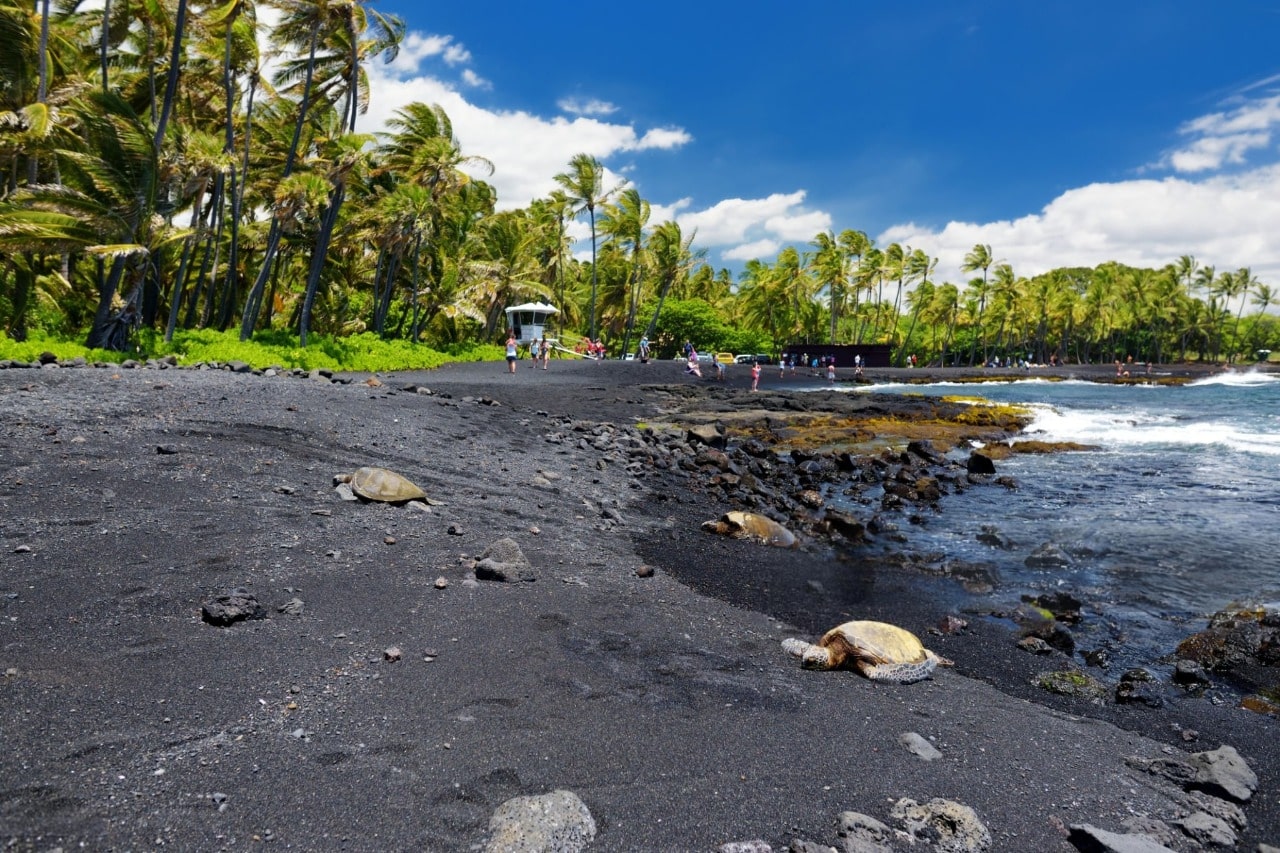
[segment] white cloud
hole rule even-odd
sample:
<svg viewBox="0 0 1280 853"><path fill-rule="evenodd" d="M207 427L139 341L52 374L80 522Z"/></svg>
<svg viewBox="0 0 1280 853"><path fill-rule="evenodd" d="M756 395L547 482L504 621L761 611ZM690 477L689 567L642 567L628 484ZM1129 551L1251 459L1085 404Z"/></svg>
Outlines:
<svg viewBox="0 0 1280 853"><path fill-rule="evenodd" d="M1280 232L1280 164L1231 175L1221 175L1194 181L1177 177L1094 184L1064 192L1038 213L1011 220L980 224L953 222L936 231L910 224L892 226L877 238L877 245L899 242L940 258L937 278L963 284L970 275L959 271L965 255L976 244L990 244L995 258L1011 263L1016 273L1029 276L1062 266L1093 266L1108 260L1156 269L1188 253L1204 264L1230 269L1247 266L1264 281L1280 281L1280 252L1273 235Z"/></svg>
<svg viewBox="0 0 1280 853"><path fill-rule="evenodd" d="M1252 150L1264 149L1271 144L1271 129L1280 124L1280 94L1263 98L1245 100L1232 110L1211 113L1186 122L1179 130L1179 134L1192 138L1189 144L1168 154L1162 163L1179 172L1200 172L1218 169L1225 165L1240 165L1246 163L1246 154Z"/></svg>
<svg viewBox="0 0 1280 853"><path fill-rule="evenodd" d="M779 240L771 238L764 238L729 248L721 253L721 257L725 260L730 261L744 262L756 259L764 260L774 257L782 249L784 244Z"/></svg>
<svg viewBox="0 0 1280 853"><path fill-rule="evenodd" d="M412 48L389 66L376 65L369 67L370 83L377 96L372 100L369 113L361 119L361 130L381 131L396 110L414 101L440 105L452 122L454 133L466 155L484 158L496 166L492 175L478 166L465 166L466 171L495 185L500 207L506 209L526 206L532 199L546 196L558 186L553 177L566 171L571 158L582 152L604 161L619 154L649 150L672 150L690 142L691 136L680 128L655 128L640 134L633 125L585 116L539 116L523 110L494 110L475 105L459 92L459 87L435 76L419 72L417 62L443 52L452 42L446 37L416 37ZM620 173L628 167L621 164L613 172L607 168L603 185L606 190L626 184ZM463 70L463 82L480 81L480 77ZM406 54L418 61L404 61Z"/></svg>
<svg viewBox="0 0 1280 853"><path fill-rule="evenodd" d="M564 98L557 102L558 108L567 113L575 115L598 116L609 115L617 111L618 107L608 102L597 99L585 99L571 98Z"/></svg>
<svg viewBox="0 0 1280 853"><path fill-rule="evenodd" d="M425 35L415 31L411 31L406 34L401 43L398 55L389 67L397 74L414 73L424 60L438 57L451 66L470 63L471 55L466 48L454 42L452 36Z"/></svg>
<svg viewBox="0 0 1280 853"><path fill-rule="evenodd" d="M1280 246L1272 236L1280 232L1280 165L1250 167L1247 158L1270 146L1274 128L1280 127L1280 94L1248 99L1240 91L1230 108L1191 120L1178 129L1186 144L1166 154L1156 168L1175 170L1181 177L1098 183L1065 191L1038 211L1015 219L984 223L951 222L939 230L908 223L892 226L877 237L878 246L897 241L939 258L937 279L962 283L969 277L959 269L965 255L977 243L991 244L996 258L1010 262L1019 275L1032 275L1060 266L1092 266L1109 260L1157 268L1186 253L1224 270L1249 265L1262 280L1280 281ZM470 101L460 90L485 82L472 69L463 67L456 82L419 69L424 59L466 65L471 56L451 38L410 33L396 63L369 67L375 96L360 130L380 130L395 110L413 101L439 104L449 116L465 154L489 159L497 168L491 176L475 166L467 170L495 185L502 209L520 207L557 189L554 176L567 170L571 157L584 152L608 164L604 188L643 183L642 171L624 155L646 151L676 151L692 141L690 133L678 127L642 129L607 117L619 111L615 105L588 98L564 99L558 105L563 115L543 116L524 111L487 108ZM712 263L738 263L755 258L768 261L787 243L804 252L814 235L833 226L830 213L806 207L804 189L747 199L730 197L700 208L691 197L652 205L651 224L675 218L687 236L696 230L695 247L709 249ZM589 234L585 222L575 222L571 230L579 257L589 255ZM1226 164L1236 169L1232 175L1211 174Z"/></svg>
<svg viewBox="0 0 1280 853"><path fill-rule="evenodd" d="M474 88L488 89L492 89L491 82L481 77L469 68L462 71L461 76L464 83Z"/></svg>
<svg viewBox="0 0 1280 853"><path fill-rule="evenodd" d="M1174 152L1168 158L1169 165L1176 171L1193 173L1218 169L1225 164L1237 165L1245 163L1245 155L1252 149L1266 148L1270 141L1270 133L1242 133L1207 137L1197 140L1188 147Z"/></svg>

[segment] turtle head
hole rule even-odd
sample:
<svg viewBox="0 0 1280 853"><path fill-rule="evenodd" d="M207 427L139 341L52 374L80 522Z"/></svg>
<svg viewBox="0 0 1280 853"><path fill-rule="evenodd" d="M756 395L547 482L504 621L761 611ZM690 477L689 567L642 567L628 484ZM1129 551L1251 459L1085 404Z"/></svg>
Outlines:
<svg viewBox="0 0 1280 853"><path fill-rule="evenodd" d="M824 670L833 668L833 663L831 654L828 648L818 645L811 645L805 652L801 659L803 668L807 669Z"/></svg>

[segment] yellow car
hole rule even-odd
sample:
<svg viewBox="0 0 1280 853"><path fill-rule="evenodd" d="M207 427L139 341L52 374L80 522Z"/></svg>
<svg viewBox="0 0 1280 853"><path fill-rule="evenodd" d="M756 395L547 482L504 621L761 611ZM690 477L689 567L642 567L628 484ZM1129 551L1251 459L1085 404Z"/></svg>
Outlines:
<svg viewBox="0 0 1280 853"><path fill-rule="evenodd" d="M733 353L724 352L720 352L715 355L716 361L722 364L733 364L735 361L735 357Z"/></svg>

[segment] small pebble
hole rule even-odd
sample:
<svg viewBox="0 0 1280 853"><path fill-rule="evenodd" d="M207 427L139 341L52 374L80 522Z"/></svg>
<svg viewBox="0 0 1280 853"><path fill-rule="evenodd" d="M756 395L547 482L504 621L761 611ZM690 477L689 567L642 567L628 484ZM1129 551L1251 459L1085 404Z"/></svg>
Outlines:
<svg viewBox="0 0 1280 853"><path fill-rule="evenodd" d="M30 546L25 544L17 546L14 550L14 553L30 553L32 550Z"/></svg>
<svg viewBox="0 0 1280 853"><path fill-rule="evenodd" d="M384 659L389 662L393 662L401 660L402 656L402 652L400 648L393 646L384 650L383 655Z"/></svg>
<svg viewBox="0 0 1280 853"><path fill-rule="evenodd" d="M395 537L389 535L384 537L384 543L388 545L394 545L397 541Z"/></svg>
<svg viewBox="0 0 1280 853"><path fill-rule="evenodd" d="M445 577L441 576L434 581L435 588L440 589L446 589L449 585L448 581Z"/></svg>
<svg viewBox="0 0 1280 853"><path fill-rule="evenodd" d="M637 577L644 578L652 577L654 574L654 569L650 566L645 564L638 567L635 572Z"/></svg>

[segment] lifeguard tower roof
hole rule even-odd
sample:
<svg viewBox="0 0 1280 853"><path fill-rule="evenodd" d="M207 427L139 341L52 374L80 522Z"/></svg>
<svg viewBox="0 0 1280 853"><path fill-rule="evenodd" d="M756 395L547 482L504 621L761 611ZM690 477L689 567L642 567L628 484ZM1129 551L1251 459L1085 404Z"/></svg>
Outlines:
<svg viewBox="0 0 1280 853"><path fill-rule="evenodd" d="M544 337L548 319L559 312L557 308L549 304L533 302L505 308L508 326L514 332L518 342L524 344Z"/></svg>

